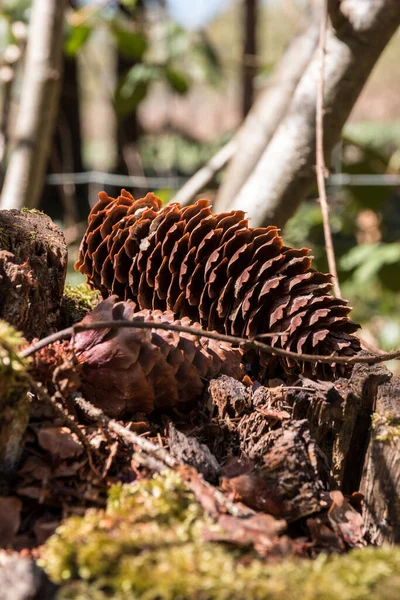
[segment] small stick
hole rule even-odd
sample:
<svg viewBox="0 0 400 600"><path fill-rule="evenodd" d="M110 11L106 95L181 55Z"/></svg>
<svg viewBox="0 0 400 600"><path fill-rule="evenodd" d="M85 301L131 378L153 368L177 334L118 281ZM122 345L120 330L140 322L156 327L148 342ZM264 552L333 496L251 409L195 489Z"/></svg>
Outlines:
<svg viewBox="0 0 400 600"><path fill-rule="evenodd" d="M105 427L117 434L125 441L139 448L140 452L136 454L132 457L144 466L160 471L164 465L172 469L179 469L181 476L185 477L185 471L188 467L181 463L176 459L164 448L136 434L106 415L91 403L78 394L73 394L72 398L76 404L85 414L88 417L103 427ZM202 477L194 468L192 468L196 475L192 482L190 477L185 478L186 482L195 494L199 491L199 486L210 493L218 505L234 516L243 517L247 517L255 512L251 509L234 503L227 499L223 493L207 482Z"/></svg>
<svg viewBox="0 0 400 600"><path fill-rule="evenodd" d="M227 342L245 349L255 348L261 351L278 356L289 357L299 361L314 363L339 364L349 365L360 364L376 364L391 360L400 359L400 350L366 356L357 355L349 357L332 355L305 354L270 346L253 338L249 339L206 331L199 328L189 327L176 324L143 322L120 320L89 323L88 324L80 323L50 335L20 352L23 358L27 358L48 345L63 339L69 339L78 332L90 330L111 329L120 327L146 329L158 329L188 333L197 336ZM286 335L283 333L275 333L269 335Z"/></svg>
<svg viewBox="0 0 400 600"><path fill-rule="evenodd" d="M316 169L318 190L322 216L325 241L325 246L329 269L334 278L333 281L333 289L335 297L341 297L341 293L339 283L333 244L329 218L329 209L326 191L325 179L326 177L326 168L324 156L324 149L323 145L324 141L323 121L324 115L324 77L326 46L326 34L328 19L328 0L323 0L323 12L321 20L319 47L320 59L320 71L317 90L316 113Z"/></svg>

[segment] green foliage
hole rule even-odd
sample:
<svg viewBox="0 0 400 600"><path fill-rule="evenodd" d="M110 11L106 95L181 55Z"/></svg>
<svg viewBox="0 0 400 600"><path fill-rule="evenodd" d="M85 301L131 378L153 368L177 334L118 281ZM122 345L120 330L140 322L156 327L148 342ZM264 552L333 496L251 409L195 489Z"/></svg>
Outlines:
<svg viewBox="0 0 400 600"><path fill-rule="evenodd" d="M400 242L388 244L382 243L360 245L353 248L341 259L340 264L341 268L345 271L351 271L354 284L359 285L367 285L378 279L386 289L397 292L400 291Z"/></svg>
<svg viewBox="0 0 400 600"><path fill-rule="evenodd" d="M170 86L172 90L181 95L183 95L187 93L189 89L190 85L187 77L181 72L168 65L167 65L164 70L165 77Z"/></svg>
<svg viewBox="0 0 400 600"><path fill-rule="evenodd" d="M20 354L20 348L24 343L24 339L21 333L16 330L5 321L0 320L0 397L2 400L11 393L20 387L25 387L26 384L24 375L25 375L29 362L27 359L23 359Z"/></svg>
<svg viewBox="0 0 400 600"><path fill-rule="evenodd" d="M85 282L76 286L67 283L65 287L60 309L60 319L59 328L65 328L83 319L87 312L93 309L98 303L101 297L98 291L91 289Z"/></svg>
<svg viewBox="0 0 400 600"><path fill-rule="evenodd" d="M339 277L343 296L349 299L354 309L353 318L369 329L377 344L387 350L400 345L400 318L398 310L400 303L400 245L398 234L400 223L400 211L393 187L385 186L352 186L338 189L327 189L330 196L330 219ZM283 233L286 244L311 247L317 269L328 271L321 214L319 204L313 200L302 204L296 214L286 225ZM343 143L343 156L342 173L382 174L388 171L391 154L384 145L379 148L373 144L362 144L360 140L350 139L348 134ZM366 214L366 223L372 223L373 236L363 235L361 217Z"/></svg>
<svg viewBox="0 0 400 600"><path fill-rule="evenodd" d="M398 421L393 419L389 412L384 415L380 415L375 412L372 416L372 427L376 432L374 439L377 441L390 442L394 440L400 440L400 425Z"/></svg>
<svg viewBox="0 0 400 600"><path fill-rule="evenodd" d="M83 46L88 40L92 31L92 27L88 25L84 24L80 24L69 28L66 39L64 47L64 51L66 55L71 57L76 56Z"/></svg>
<svg viewBox="0 0 400 600"><path fill-rule="evenodd" d="M115 104L117 111L120 116L125 116L136 109L139 104L146 96L151 84L159 79L160 75L160 67L156 65L142 63L138 63L131 68L121 79L116 89L115 98Z"/></svg>
<svg viewBox="0 0 400 600"><path fill-rule="evenodd" d="M141 59L146 51L148 46L147 40L143 32L131 31L125 28L117 21L116 21L111 24L110 29L116 42L119 51L125 58L134 60L136 61Z"/></svg>
<svg viewBox="0 0 400 600"><path fill-rule="evenodd" d="M276 600L286 598L293 600L358 600L397 599L399 583L400 548L371 548L356 550L346 555L328 557L324 555L310 561L289 559L272 564L234 550L224 545L205 541L202 534L205 529L215 527L204 513L192 494L177 474L168 471L150 480L144 480L132 486L124 485L111 489L106 511L89 510L84 517L73 517L67 520L45 544L40 562L52 579L64 585L58 595L58 600L103 600L107 599L124 600L138 599L147 600Z"/></svg>

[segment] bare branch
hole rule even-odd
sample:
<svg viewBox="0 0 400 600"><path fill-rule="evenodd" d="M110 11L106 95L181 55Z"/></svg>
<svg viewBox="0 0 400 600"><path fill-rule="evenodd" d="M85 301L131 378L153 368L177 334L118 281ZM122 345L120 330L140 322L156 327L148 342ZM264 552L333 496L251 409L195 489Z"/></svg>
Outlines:
<svg viewBox="0 0 400 600"><path fill-rule="evenodd" d="M326 33L328 21L328 0L324 0L324 9L321 19L319 49L320 55L320 73L318 82L316 112L316 165L317 181L323 224L326 251L329 269L334 278L333 281L333 289L335 297L341 297L341 292L339 284L331 230L329 218L329 209L325 182L326 174L326 170L324 154L324 134L323 130L324 112L324 80L326 44Z"/></svg>
<svg viewBox="0 0 400 600"><path fill-rule="evenodd" d="M267 337L285 335L285 332L275 333L265 333L250 339L207 331L196 327L188 327L172 323L159 323L118 320L87 324L80 323L50 335L33 344L21 352L21 356L25 358L30 356L50 344L60 340L73 338L80 331L121 328L157 329L187 333L200 337L222 341L237 345L246 350L252 348L276 356L290 357L298 361L317 363L354 365L359 363L375 364L391 360L400 359L400 350L385 353L350 357L331 355L314 355L299 353L268 345L258 340Z"/></svg>
<svg viewBox="0 0 400 600"><path fill-rule="evenodd" d="M300 80L286 114L248 179L231 204L231 210L245 207L255 227L272 223L280 227L290 218L315 182L315 115L317 83L320 67L319 53L316 52ZM342 128L381 53L400 24L400 2L396 0L346 0L337 5L343 14L341 19L336 19L338 26L327 31L326 43L324 145L325 156L328 157L340 137ZM240 147L245 152L251 148L251 143Z"/></svg>
<svg viewBox="0 0 400 600"><path fill-rule="evenodd" d="M281 58L267 84L255 102L246 119L236 135L237 143L237 148L224 176L222 184L217 197L216 208L218 212L229 210L230 206L256 165L263 152L273 136L287 110L299 81L315 50L318 40L318 18L311 25L294 38Z"/></svg>
<svg viewBox="0 0 400 600"><path fill-rule="evenodd" d="M12 209L26 206L32 208L38 206L42 189L56 115L61 78L63 31L63 19L67 0L34 0L32 6L27 53L21 99L17 120L14 148L6 174L1 202L1 209Z"/></svg>
<svg viewBox="0 0 400 600"><path fill-rule="evenodd" d="M223 493L207 482L202 477L193 467L188 467L182 464L175 458L163 447L152 442L147 439L136 434L104 414L103 412L81 396L75 394L73 398L77 406L84 412L86 416L100 425L104 428L107 428L117 434L122 439L140 450L133 457L143 465L156 470L162 470L162 466L173 469L177 469L196 495L197 496L196 492L203 490L212 496L217 505L224 510L235 516L242 517L246 517L255 512L250 509L230 501Z"/></svg>

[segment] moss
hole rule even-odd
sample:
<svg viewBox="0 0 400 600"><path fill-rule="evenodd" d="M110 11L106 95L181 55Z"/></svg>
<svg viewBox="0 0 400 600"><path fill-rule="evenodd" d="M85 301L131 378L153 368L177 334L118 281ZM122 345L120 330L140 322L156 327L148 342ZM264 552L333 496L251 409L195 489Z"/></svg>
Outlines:
<svg viewBox="0 0 400 600"><path fill-rule="evenodd" d="M45 214L44 212L38 209L34 208L31 209L26 207L22 207L24 208L21 208L21 212L25 213L36 214Z"/></svg>
<svg viewBox="0 0 400 600"><path fill-rule="evenodd" d="M93 290L85 283L73 287L71 284L66 284L60 308L60 328L67 327L83 319L86 314L95 307L101 298L99 292Z"/></svg>
<svg viewBox="0 0 400 600"><path fill-rule="evenodd" d="M400 424L398 423L398 419L395 419L388 413L381 415L374 413L372 417L372 428L376 431L374 439L377 441L386 442L390 442L397 439L400 439Z"/></svg>
<svg viewBox="0 0 400 600"><path fill-rule="evenodd" d="M2 400L18 387L25 387L24 377L28 365L28 361L22 358L19 352L20 348L25 343L21 333L16 330L5 321L0 320L0 396Z"/></svg>
<svg viewBox="0 0 400 600"><path fill-rule="evenodd" d="M28 234L28 239L32 241L36 239L38 234L37 233L36 231L30 231Z"/></svg>
<svg viewBox="0 0 400 600"><path fill-rule="evenodd" d="M278 564L268 564L248 554L244 560L243 554L224 545L205 541L201 533L206 529L215 527L204 513L191 492L175 473L168 472L132 486L122 486L112 489L106 511L89 510L84 518L74 517L66 521L44 547L40 563L54 581L64 584L58 596L58 600L104 600L110 598L117 600L184 600L276 600L286 598L292 600L361 600L395 599L398 595L400 558L400 548L371 548L356 550L346 555L332 556L321 555L314 561L288 559Z"/></svg>

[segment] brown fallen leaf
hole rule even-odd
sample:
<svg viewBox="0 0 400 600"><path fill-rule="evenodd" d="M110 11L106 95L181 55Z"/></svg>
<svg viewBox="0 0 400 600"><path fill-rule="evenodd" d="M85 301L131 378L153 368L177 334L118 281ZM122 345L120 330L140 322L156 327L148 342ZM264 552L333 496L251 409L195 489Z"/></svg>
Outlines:
<svg viewBox="0 0 400 600"><path fill-rule="evenodd" d="M325 524L321 518L316 517L307 519L306 523L309 530L312 540L317 547L329 549L331 551L342 551L345 549L345 545L341 537Z"/></svg>
<svg viewBox="0 0 400 600"><path fill-rule="evenodd" d="M286 507L284 502L278 499L266 481L261 477L255 474L244 474L229 479L223 478L221 484L222 489L232 493L235 501L240 501L252 508L274 516L279 517L283 515Z"/></svg>
<svg viewBox="0 0 400 600"><path fill-rule="evenodd" d="M339 534L350 547L361 547L367 545L364 537L365 533L365 529L362 517L346 500L340 491L334 491L329 494L333 502L328 512L328 517L334 531Z"/></svg>
<svg viewBox="0 0 400 600"><path fill-rule="evenodd" d="M49 452L54 456L58 458L65 459L72 458L78 456L83 453L83 448L79 441L77 441L70 431L70 430L64 427L51 427L41 429L38 434L38 440L41 447Z"/></svg>
<svg viewBox="0 0 400 600"><path fill-rule="evenodd" d="M18 471L18 475L25 479L44 481L49 479L51 475L51 470L50 465L46 464L44 460L37 456L29 456Z"/></svg>
<svg viewBox="0 0 400 600"><path fill-rule="evenodd" d="M20 515L22 507L22 502L17 498L13 496L4 497L0 497L0 548L6 548L11 545L20 526Z"/></svg>

